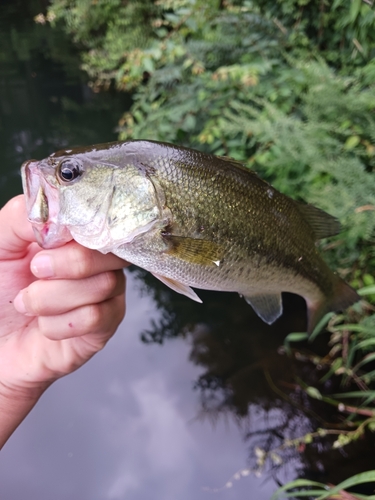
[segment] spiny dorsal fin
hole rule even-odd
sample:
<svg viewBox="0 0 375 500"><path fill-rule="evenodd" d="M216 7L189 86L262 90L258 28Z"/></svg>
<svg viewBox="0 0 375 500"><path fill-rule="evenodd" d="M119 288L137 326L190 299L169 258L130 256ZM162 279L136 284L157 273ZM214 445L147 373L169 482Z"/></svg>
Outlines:
<svg viewBox="0 0 375 500"><path fill-rule="evenodd" d="M240 161L230 157L226 156L217 156L217 158L218 158L225 161L229 164L237 168L244 170L250 174L254 175L254 176L258 177L258 174L254 171L249 168L248 168Z"/></svg>
<svg viewBox="0 0 375 500"><path fill-rule="evenodd" d="M244 297L247 303L250 304L259 317L268 324L272 324L278 318L282 315L283 309L282 302L281 293L275 293L273 294L261 294L257 295L245 296Z"/></svg>
<svg viewBox="0 0 375 500"><path fill-rule="evenodd" d="M168 242L169 248L167 253L194 264L208 265L212 266L213 265L219 266L223 256L223 251L219 245L209 240L200 239L196 239L188 237L177 236L168 234L164 234L163 239Z"/></svg>
<svg viewBox="0 0 375 500"><path fill-rule="evenodd" d="M311 227L317 240L338 234L341 229L341 225L337 218L334 217L320 209L310 204L306 204L301 202L297 202L297 207L300 212L304 217Z"/></svg>

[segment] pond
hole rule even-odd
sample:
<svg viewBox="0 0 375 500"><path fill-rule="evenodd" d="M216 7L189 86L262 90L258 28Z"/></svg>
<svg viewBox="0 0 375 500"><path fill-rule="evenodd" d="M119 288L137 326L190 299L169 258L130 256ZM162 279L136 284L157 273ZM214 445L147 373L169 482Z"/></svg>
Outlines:
<svg viewBox="0 0 375 500"><path fill-rule="evenodd" d="M284 296L285 315L270 327L264 324L241 298L234 294L200 292L204 305L197 304L171 291L141 270L127 270L127 314L117 333L104 350L82 368L53 385L5 446L0 455L0 499L5 500L29 500L78 498L82 500L111 499L177 499L269 499L280 483L299 477L334 483L373 466L373 439L363 440L344 450L331 450L331 443L321 438L311 447L302 442L295 446L285 446L285 440L303 436L336 419L334 412L316 400L312 400L295 384L296 376L312 382L322 376L307 346L300 346L300 357L292 361L282 347L285 336L292 331L303 331L305 327L305 307L303 299L290 295ZM0 65L0 206L21 190L19 169L23 161L32 158L40 159L61 148L116 140L115 127L122 113L130 103L130 98L112 93L94 94L81 79L73 53L70 60L58 63L37 47L26 58L10 57ZM19 44L34 44L35 28L15 16L13 11L13 16L1 18L3 36L11 28ZM262 456L268 450L276 450L262 467Z"/></svg>

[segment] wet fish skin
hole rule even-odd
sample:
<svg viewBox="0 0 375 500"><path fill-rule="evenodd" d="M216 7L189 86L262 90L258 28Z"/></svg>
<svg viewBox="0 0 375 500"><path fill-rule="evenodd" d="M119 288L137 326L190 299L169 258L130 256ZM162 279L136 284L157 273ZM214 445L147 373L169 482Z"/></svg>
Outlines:
<svg viewBox="0 0 375 500"><path fill-rule="evenodd" d="M282 312L281 291L301 294L306 300L309 313L309 332L326 311L343 309L360 298L355 291L329 269L317 251L315 240L339 232L338 220L314 207L297 202L279 192L251 171L232 159L208 155L191 149L150 141L128 141L58 152L39 162L31 161L23 165L22 172L30 219L42 246L56 246L72 237L87 247L113 253L150 271L170 287L196 300L200 300L190 287L239 292L265 321L272 324ZM82 173L72 182L62 182L58 173L62 165L75 166Z"/></svg>

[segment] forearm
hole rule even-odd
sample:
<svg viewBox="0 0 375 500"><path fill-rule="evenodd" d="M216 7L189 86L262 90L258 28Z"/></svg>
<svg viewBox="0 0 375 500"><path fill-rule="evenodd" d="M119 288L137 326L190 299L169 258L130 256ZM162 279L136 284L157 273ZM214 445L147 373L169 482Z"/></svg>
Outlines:
<svg viewBox="0 0 375 500"><path fill-rule="evenodd" d="M8 439L32 409L39 399L47 387L40 389L25 392L21 391L15 391L3 386L0 381L0 449L2 448Z"/></svg>

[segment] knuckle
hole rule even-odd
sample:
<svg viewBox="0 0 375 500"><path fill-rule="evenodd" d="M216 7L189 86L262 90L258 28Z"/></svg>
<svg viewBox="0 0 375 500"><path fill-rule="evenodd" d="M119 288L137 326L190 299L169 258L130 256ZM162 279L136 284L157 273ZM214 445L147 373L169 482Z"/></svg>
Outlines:
<svg viewBox="0 0 375 500"><path fill-rule="evenodd" d="M99 293L105 297L106 297L110 296L115 290L117 287L118 279L116 273L112 272L106 272L99 275L98 276L98 284L97 282Z"/></svg>
<svg viewBox="0 0 375 500"><path fill-rule="evenodd" d="M20 206L22 206L23 200L22 201L23 196L21 195L17 195L19 196L14 197L10 200L7 203L4 208L6 207L9 211L11 213L19 210Z"/></svg>
<svg viewBox="0 0 375 500"><path fill-rule="evenodd" d="M124 294L119 295L119 296L114 298L115 302L116 321L118 325L121 321L122 321L125 315L126 309L126 305L125 298Z"/></svg>
<svg viewBox="0 0 375 500"><path fill-rule="evenodd" d="M88 251L83 247L75 243L70 250L71 254L70 255L71 269L73 273L74 277L79 278L89 276L92 272L94 268L94 257L92 251Z"/></svg>
<svg viewBox="0 0 375 500"><path fill-rule="evenodd" d="M51 335L51 330L49 327L49 323L48 318L42 316L38 318L38 327L40 332L44 337L52 339L53 338Z"/></svg>
<svg viewBox="0 0 375 500"><path fill-rule="evenodd" d="M100 304L91 304L85 308L84 314L83 329L87 333L95 331L99 328L103 320L102 308Z"/></svg>
<svg viewBox="0 0 375 500"><path fill-rule="evenodd" d="M123 319L124 318L126 306L125 305L125 298L123 294L118 296L111 299L109 306L110 308L110 314L107 316L111 318L111 331L115 331Z"/></svg>
<svg viewBox="0 0 375 500"><path fill-rule="evenodd" d="M118 293L122 294L125 292L126 284L126 277L124 273L123 269L116 271L117 281L119 288L120 292Z"/></svg>
<svg viewBox="0 0 375 500"><path fill-rule="evenodd" d="M123 319L125 314L125 306L115 308L114 320L115 330L119 326Z"/></svg>
<svg viewBox="0 0 375 500"><path fill-rule="evenodd" d="M40 288L41 282L37 281L37 282L32 283L24 293L23 298L25 305L27 311L34 314L38 316L44 311L45 307L43 306L44 302L42 298L42 294Z"/></svg>

